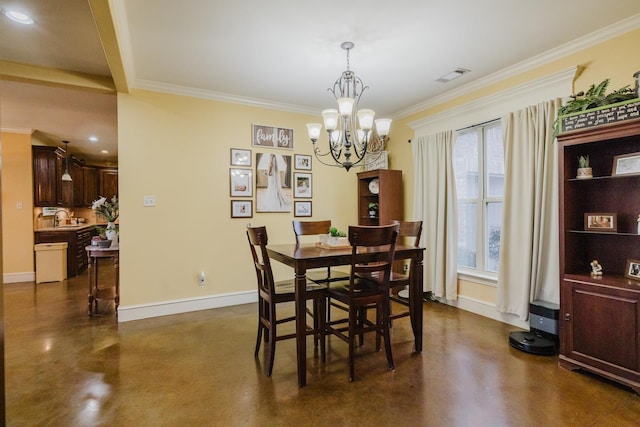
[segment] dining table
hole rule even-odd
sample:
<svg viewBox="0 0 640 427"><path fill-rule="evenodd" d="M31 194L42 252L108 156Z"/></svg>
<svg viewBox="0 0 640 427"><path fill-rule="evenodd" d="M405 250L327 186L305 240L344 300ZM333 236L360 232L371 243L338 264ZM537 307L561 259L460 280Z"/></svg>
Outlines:
<svg viewBox="0 0 640 427"><path fill-rule="evenodd" d="M322 245L311 243L301 244L276 244L267 246L267 251L270 258L293 268L295 277L295 295L296 341L298 385L303 388L306 384L306 296L307 270L316 268L342 266L351 264L352 250L350 246L330 248ZM409 305L411 324L414 337L414 349L417 353L422 351L423 312L422 308L423 294L423 253L425 248L413 246L396 244L394 260L412 260L411 264L409 292ZM389 247L381 247L358 253L358 262L373 262L382 260Z"/></svg>

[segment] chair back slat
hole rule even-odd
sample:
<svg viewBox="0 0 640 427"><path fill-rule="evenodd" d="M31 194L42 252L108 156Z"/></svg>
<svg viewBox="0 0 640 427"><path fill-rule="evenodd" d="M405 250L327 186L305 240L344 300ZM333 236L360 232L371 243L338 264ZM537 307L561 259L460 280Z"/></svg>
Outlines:
<svg viewBox="0 0 640 427"><path fill-rule="evenodd" d="M413 242L411 244L416 247L420 246L420 241L423 225L423 221L407 221L391 220L391 224L396 224L399 226L398 231L398 237L403 238L413 238Z"/></svg>
<svg viewBox="0 0 640 427"><path fill-rule="evenodd" d="M398 226L394 224L385 226L350 226L348 235L352 250L350 285L350 293L355 293L359 291L354 284L356 279L360 275L364 275L370 278L377 283L381 290L388 292L391 269L395 253L395 249L398 232ZM373 249L379 250L379 247L387 247L388 249L383 259L372 263L362 263L358 261L358 254Z"/></svg>
<svg viewBox="0 0 640 427"><path fill-rule="evenodd" d="M274 282L270 261L266 248L268 241L267 231L265 226L247 226L247 236L250 246L252 256L257 277L259 292L263 292L273 297L275 295Z"/></svg>
<svg viewBox="0 0 640 427"><path fill-rule="evenodd" d="M308 235L315 235L328 234L329 230L331 226L331 220L309 221L302 221L294 220L292 222L294 233L295 233L296 243L300 243L299 240L299 236Z"/></svg>

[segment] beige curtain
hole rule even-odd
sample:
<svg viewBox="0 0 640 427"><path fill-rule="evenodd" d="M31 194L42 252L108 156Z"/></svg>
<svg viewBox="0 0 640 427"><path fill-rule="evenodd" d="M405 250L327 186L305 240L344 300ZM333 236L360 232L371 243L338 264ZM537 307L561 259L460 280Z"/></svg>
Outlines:
<svg viewBox="0 0 640 427"><path fill-rule="evenodd" d="M535 105L502 117L505 170L505 193L504 197L496 307L500 312L516 314L523 320L528 320L529 302L537 300L559 303L559 264L557 150L553 134L553 124L560 106L560 99Z"/></svg>
<svg viewBox="0 0 640 427"><path fill-rule="evenodd" d="M425 291L431 291L437 297L444 297L449 300L457 300L457 218L455 184L453 165L453 155L454 135L453 131L446 131L434 135L419 137L412 141L414 168L414 218L423 220L423 241L426 248L424 267L424 275Z"/></svg>

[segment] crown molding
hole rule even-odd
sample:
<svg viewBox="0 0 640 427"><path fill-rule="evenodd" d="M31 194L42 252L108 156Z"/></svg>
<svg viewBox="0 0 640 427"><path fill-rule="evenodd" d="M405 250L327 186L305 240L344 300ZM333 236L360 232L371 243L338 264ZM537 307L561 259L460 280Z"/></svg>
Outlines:
<svg viewBox="0 0 640 427"><path fill-rule="evenodd" d="M256 98L244 97L232 94L176 85L141 79L136 79L132 87L147 90L165 93L219 101L269 109L314 115L318 114L317 109L292 104L280 103Z"/></svg>
<svg viewBox="0 0 640 427"><path fill-rule="evenodd" d="M575 78L583 69L579 66L574 66L512 88L507 89L479 99L406 124L415 132L416 136L428 134L447 129L455 129L498 118L509 111L514 111L536 103L555 98L560 98L571 92L573 82Z"/></svg>
<svg viewBox="0 0 640 427"><path fill-rule="evenodd" d="M464 85L423 102L417 104L392 115L392 119L398 119L412 115L452 100L472 92L518 75L579 51L593 46L626 33L640 28L640 13L572 41L516 64Z"/></svg>

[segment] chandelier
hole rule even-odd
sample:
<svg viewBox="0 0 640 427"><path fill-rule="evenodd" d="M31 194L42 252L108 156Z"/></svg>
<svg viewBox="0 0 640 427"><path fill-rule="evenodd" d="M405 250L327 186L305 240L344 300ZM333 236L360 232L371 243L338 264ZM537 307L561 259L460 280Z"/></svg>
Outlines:
<svg viewBox="0 0 640 427"><path fill-rule="evenodd" d="M338 105L338 109L327 109L322 111L324 126L328 135L329 143L328 151L322 153L320 149L316 143L321 133L322 123L311 123L307 124L308 135L313 145L314 153L317 159L322 163L330 166L343 167L347 170L356 165L373 163L381 156L390 129L391 119L375 119L375 131L374 126L375 111L368 109L358 109L360 98L363 92L368 88L349 68L349 52L354 46L353 42L346 41L341 44L341 48L346 50L347 68L328 90L334 95ZM333 162L325 161L330 156Z"/></svg>

